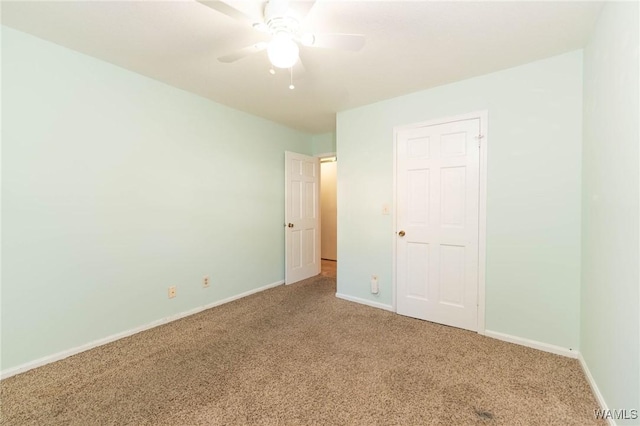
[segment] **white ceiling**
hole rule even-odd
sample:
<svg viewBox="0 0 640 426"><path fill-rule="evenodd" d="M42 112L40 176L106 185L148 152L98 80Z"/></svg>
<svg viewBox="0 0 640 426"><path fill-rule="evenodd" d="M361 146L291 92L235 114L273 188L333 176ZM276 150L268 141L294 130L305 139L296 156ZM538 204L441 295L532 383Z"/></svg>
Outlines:
<svg viewBox="0 0 640 426"><path fill-rule="evenodd" d="M366 45L359 53L303 47L300 54L307 71L299 78L294 74L295 90L288 90L289 73L283 70L273 76L268 73L269 66L265 51L230 64L220 63L216 57L261 40L264 36L247 26L193 0L165 1L139 0L135 1L2 1L2 23L6 25L117 65L229 106L311 133L322 133L335 130L335 112L526 63L583 47L586 43L602 2L549 2L330 1L318 0L305 22L305 27L316 32L358 33L366 35Z"/></svg>

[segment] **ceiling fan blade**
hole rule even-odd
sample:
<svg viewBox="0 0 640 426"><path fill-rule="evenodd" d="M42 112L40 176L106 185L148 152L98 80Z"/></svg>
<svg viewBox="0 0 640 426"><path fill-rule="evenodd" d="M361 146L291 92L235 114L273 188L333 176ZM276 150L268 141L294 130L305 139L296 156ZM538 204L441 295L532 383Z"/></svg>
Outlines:
<svg viewBox="0 0 640 426"><path fill-rule="evenodd" d="M225 63L231 63L250 55L257 53L266 49L268 44L265 42L260 42L240 49L236 51L229 54L218 57L218 61Z"/></svg>
<svg viewBox="0 0 640 426"><path fill-rule="evenodd" d="M312 47L331 48L354 51L359 51L365 45L365 39L364 35L358 34L314 34L314 41L311 45Z"/></svg>
<svg viewBox="0 0 640 426"><path fill-rule="evenodd" d="M238 21L246 23L251 25L256 21L252 17L222 1L214 0L196 0L200 3L208 7L229 17Z"/></svg>
<svg viewBox="0 0 640 426"><path fill-rule="evenodd" d="M304 65L301 57L299 57L297 62L296 63L293 67L293 76L297 79L303 78L304 77L306 73L306 69Z"/></svg>
<svg viewBox="0 0 640 426"><path fill-rule="evenodd" d="M291 1L289 4L289 10L293 12L293 16L294 14L296 19L297 18L300 23L308 16L315 5L317 0L307 0L303 1Z"/></svg>

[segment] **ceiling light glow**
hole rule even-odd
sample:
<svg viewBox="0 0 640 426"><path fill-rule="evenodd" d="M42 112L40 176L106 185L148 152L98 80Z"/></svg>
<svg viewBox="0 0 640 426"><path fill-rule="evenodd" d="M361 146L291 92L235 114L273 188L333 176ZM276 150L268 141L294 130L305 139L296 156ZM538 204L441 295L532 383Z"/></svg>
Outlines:
<svg viewBox="0 0 640 426"><path fill-rule="evenodd" d="M290 35L282 33L274 36L267 48L267 52L269 59L273 66L280 68L290 68L298 61L299 49L297 44L292 39Z"/></svg>

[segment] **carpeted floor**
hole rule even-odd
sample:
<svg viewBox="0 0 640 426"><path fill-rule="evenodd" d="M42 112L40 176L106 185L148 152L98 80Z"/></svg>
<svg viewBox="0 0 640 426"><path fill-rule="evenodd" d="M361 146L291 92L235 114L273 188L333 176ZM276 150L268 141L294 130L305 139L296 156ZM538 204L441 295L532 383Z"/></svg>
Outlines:
<svg viewBox="0 0 640 426"><path fill-rule="evenodd" d="M259 424L463 425L484 424L523 425L596 425L593 414L596 402L577 361L484 337L474 333L408 318L335 298L335 279L324 274L291 286L281 286L121 340L5 380L0 383L1 425L92 424L176 425Z"/></svg>

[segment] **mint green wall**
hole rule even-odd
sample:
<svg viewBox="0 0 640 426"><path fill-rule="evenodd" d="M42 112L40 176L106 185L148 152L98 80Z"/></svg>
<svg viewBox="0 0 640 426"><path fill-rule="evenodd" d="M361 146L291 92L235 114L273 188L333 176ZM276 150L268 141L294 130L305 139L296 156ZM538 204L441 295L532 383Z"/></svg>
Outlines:
<svg viewBox="0 0 640 426"><path fill-rule="evenodd" d="M312 147L313 155L316 155L336 152L336 146L335 133L330 132L328 133L320 134L312 136Z"/></svg>
<svg viewBox="0 0 640 426"><path fill-rule="evenodd" d="M640 409L640 276L638 263L640 259L639 156L639 76L638 55L639 43L638 2L632 3L608 3L604 6L591 39L584 51L584 127L582 208L583 212L582 237L581 353L609 408L614 409ZM627 424L639 424L637 420Z"/></svg>
<svg viewBox="0 0 640 426"><path fill-rule="evenodd" d="M393 126L407 124L488 109L489 142L488 160L486 315L486 329L569 348L577 348L579 343L580 199L582 100L582 52L576 51L511 69L342 112L337 115L337 148L340 164L338 172L338 293L390 305L392 301L392 251L394 240L393 217L381 214L382 204L393 202ZM379 275L380 293L376 296L369 293L369 278L373 273Z"/></svg>
<svg viewBox="0 0 640 426"><path fill-rule="evenodd" d="M3 140L2 177L2 370L284 279L284 242L282 225L284 214L284 150L311 154L311 136L232 109L3 26L2 31L2 136ZM177 284L177 297L169 301L166 288ZM204 275L211 275L211 288L202 289L201 280Z"/></svg>

